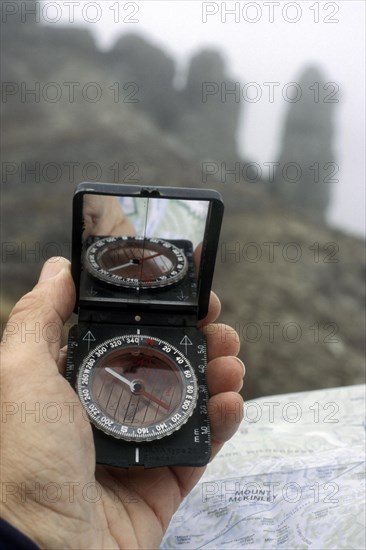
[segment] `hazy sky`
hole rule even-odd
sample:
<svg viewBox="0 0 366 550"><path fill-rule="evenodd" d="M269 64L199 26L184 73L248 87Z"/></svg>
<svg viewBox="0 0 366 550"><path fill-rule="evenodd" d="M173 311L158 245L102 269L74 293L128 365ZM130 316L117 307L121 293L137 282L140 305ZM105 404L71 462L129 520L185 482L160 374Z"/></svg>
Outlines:
<svg viewBox="0 0 366 550"><path fill-rule="evenodd" d="M256 161L266 170L262 163L276 161L280 148L283 117L290 104L282 98L282 90L286 91L288 83L298 80L305 66L315 64L323 70L327 82L332 82L338 91L334 97L340 100L336 107L336 140L334 145L336 157L340 169L337 175L339 182L335 183L334 198L329 217L331 223L358 235L365 235L365 41L364 35L365 5L363 0L358 1L318 2L303 0L296 2L279 1L203 2L196 0L169 0L161 1L149 0L129 2L106 1L92 2L81 0L75 3L74 24L86 26L94 33L101 47L109 47L121 33L134 32L143 34L154 43L163 47L174 56L183 71L190 56L199 49L213 47L221 50L226 57L231 78L243 84L255 82L257 86L242 90L243 115L238 136L239 147L245 158ZM69 20L69 2L58 1L64 24ZM269 87L265 82L276 82L273 101L269 101ZM251 101L256 90L263 95L257 102ZM325 91L320 89L320 99L335 88L330 87ZM45 0L50 5L49 18L53 18L52 3ZM305 89L304 93L315 93Z"/></svg>

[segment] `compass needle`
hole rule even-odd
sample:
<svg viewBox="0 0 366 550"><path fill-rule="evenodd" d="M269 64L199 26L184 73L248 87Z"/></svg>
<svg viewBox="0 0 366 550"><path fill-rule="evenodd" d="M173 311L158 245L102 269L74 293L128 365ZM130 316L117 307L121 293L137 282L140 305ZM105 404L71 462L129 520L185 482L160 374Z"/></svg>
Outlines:
<svg viewBox="0 0 366 550"><path fill-rule="evenodd" d="M108 367L107 368L106 366L105 371L112 375L116 378L120 380L126 384L132 389L132 384L128 379L117 373Z"/></svg>
<svg viewBox="0 0 366 550"><path fill-rule="evenodd" d="M142 392L141 390L141 394L151 400L155 403L164 408L167 410L169 410L169 406L164 403L153 395L143 390Z"/></svg>
<svg viewBox="0 0 366 550"><path fill-rule="evenodd" d="M157 254L150 255L144 258L140 258L142 259L139 261L143 262L145 261L154 259L154 258L162 255L162 252L158 252L160 253L155 253Z"/></svg>
<svg viewBox="0 0 366 550"><path fill-rule="evenodd" d="M130 261L126 263L119 265L116 266L112 268L109 268L109 271L112 272L116 271L120 269L122 269L127 266L131 266L133 263L133 259L130 259Z"/></svg>

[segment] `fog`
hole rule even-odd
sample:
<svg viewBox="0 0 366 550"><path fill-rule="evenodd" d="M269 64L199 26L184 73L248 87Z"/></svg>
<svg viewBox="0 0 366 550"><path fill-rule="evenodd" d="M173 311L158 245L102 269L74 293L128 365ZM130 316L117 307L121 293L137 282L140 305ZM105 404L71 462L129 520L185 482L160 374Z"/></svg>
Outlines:
<svg viewBox="0 0 366 550"><path fill-rule="evenodd" d="M314 101L332 101L337 103L335 110L336 123L334 145L335 156L339 167L328 217L329 224L363 237L365 233L365 162L364 101L365 97L364 36L365 4L358 1L324 2L236 2L159 1L113 2L103 0L103 2L44 2L43 22L50 24L69 24L86 26L95 36L101 48L108 48L123 33L139 33L163 48L176 59L179 68L176 80L178 87L184 76L186 64L192 54L201 48L215 48L223 52L229 65L231 76L237 84L242 113L238 139L239 150L244 158L257 162L266 178L266 163L276 162L280 151L283 120L290 103L287 98L287 93L308 65L318 66L324 74L328 85L326 89L301 90L300 94L314 94Z"/></svg>

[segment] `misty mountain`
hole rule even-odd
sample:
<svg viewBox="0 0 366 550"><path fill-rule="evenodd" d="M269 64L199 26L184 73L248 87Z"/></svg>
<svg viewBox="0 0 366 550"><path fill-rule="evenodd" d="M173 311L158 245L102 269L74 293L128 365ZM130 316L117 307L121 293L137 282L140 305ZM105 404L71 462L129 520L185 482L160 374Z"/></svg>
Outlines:
<svg viewBox="0 0 366 550"><path fill-rule="evenodd" d="M55 254L70 255L72 193L77 183L86 180L136 184L215 188L223 194L226 210L214 285L223 302L222 321L232 324L239 332L242 343L241 357L247 365L245 397L362 382L365 331L363 312L365 266L362 241L326 227L323 215L330 200L330 190L303 182L289 193L277 174L273 190L268 182L251 182L243 176L242 167L248 160L239 157L236 141L240 105L234 101L223 102L217 93L203 99L202 92L206 82L233 82L220 52L209 50L198 52L191 59L185 84L179 90L174 86L175 62L168 54L138 35L125 35L107 52L99 51L88 31L72 28L54 28L18 22L3 26L2 71L2 182L3 234L1 272L4 282L2 293L2 321L6 318L14 301L34 284L44 259ZM322 116L303 105L289 110L283 140L282 163L291 158L301 163L312 162L311 147L324 147L324 158L331 159L332 119L331 108ZM228 172L235 166L240 167L240 177Z"/></svg>

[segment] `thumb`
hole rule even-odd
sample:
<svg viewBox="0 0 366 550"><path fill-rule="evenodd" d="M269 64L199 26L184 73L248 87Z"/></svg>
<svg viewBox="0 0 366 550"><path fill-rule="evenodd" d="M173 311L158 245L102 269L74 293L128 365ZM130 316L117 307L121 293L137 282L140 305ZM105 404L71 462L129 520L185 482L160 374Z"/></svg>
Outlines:
<svg viewBox="0 0 366 550"><path fill-rule="evenodd" d="M4 351L16 352L24 351L28 357L35 357L48 352L57 361L63 332L63 325L72 313L75 299L75 290L70 267L70 262L64 258L58 257L49 259L44 265L37 285L17 303L11 313L3 334L3 343Z"/></svg>

